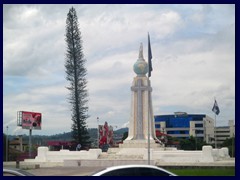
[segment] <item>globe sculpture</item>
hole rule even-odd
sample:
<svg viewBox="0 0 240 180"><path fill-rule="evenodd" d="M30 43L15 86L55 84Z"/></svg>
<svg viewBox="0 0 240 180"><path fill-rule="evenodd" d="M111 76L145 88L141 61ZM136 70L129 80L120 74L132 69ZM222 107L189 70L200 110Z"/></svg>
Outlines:
<svg viewBox="0 0 240 180"><path fill-rule="evenodd" d="M145 61L143 57L143 47L141 42L139 53L139 57L135 64L134 63L133 69L135 73L139 76L145 76L148 71L148 65Z"/></svg>

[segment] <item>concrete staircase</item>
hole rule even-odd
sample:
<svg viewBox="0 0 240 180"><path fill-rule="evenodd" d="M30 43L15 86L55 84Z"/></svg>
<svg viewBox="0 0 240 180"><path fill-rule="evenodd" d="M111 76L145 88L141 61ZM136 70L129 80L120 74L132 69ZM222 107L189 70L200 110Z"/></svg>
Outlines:
<svg viewBox="0 0 240 180"><path fill-rule="evenodd" d="M129 155L113 153L101 153L98 158L100 161L100 159L102 160L106 159L104 160L130 160L128 159L135 160L143 160L143 155Z"/></svg>
<svg viewBox="0 0 240 180"><path fill-rule="evenodd" d="M110 151L107 153L108 152L103 152L99 155L98 159L94 160L83 160L85 159L79 160L65 160L64 162L64 166L69 166L96 167L107 167L119 165L134 164L145 164L149 163L145 160L143 159L143 155L134 155L118 154L117 151ZM152 166L154 162L155 161L151 161Z"/></svg>

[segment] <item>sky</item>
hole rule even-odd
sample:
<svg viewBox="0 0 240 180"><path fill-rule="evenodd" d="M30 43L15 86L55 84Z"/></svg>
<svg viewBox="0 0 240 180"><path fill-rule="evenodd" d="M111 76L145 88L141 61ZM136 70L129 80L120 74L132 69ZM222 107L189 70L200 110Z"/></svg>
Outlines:
<svg viewBox="0 0 240 180"><path fill-rule="evenodd" d="M133 79L136 75L133 70L133 66L138 58L140 43L143 43L143 55L147 62L147 35L149 31L151 42L153 71L150 78L152 87L153 109L154 115L163 115L181 111L191 114L205 114L214 119L212 109L215 97L220 109L220 113L217 117L217 126L228 126L228 120L235 120L235 5L231 4L190 4L133 4L129 5L101 4L97 5L91 4L85 4L39 5L35 4L27 5L17 4L19 5L3 5L3 132L14 135L29 134L28 130L24 130L17 126L17 111L24 111L42 112L42 130L34 130L32 135L51 135L71 131L71 107L67 99L69 93L66 88L68 84L64 67L66 51L65 33L67 13L72 6L76 9L82 38L83 53L86 60L88 97L89 117L86 121L88 128L97 128L97 123L102 124L106 121L116 129L127 127L130 117L131 105L131 87Z"/></svg>

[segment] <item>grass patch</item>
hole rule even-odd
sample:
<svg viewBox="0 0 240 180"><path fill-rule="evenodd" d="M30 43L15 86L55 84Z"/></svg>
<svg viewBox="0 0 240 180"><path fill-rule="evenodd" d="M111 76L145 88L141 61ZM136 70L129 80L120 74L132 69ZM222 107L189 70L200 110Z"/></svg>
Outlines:
<svg viewBox="0 0 240 180"><path fill-rule="evenodd" d="M235 176L235 167L229 167L227 168L184 168L180 169L168 168L167 170L176 174L180 176Z"/></svg>

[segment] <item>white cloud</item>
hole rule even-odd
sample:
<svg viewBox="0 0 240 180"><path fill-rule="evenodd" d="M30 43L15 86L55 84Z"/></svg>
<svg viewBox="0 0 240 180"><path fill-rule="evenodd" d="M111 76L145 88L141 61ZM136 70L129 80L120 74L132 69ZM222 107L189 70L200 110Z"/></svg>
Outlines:
<svg viewBox="0 0 240 180"><path fill-rule="evenodd" d="M221 112L218 118L221 124L227 124L227 120L234 119L235 109L235 6L226 5L86 5L74 5L77 12L83 40L83 51L87 60L86 67L88 71L89 113L90 117L87 121L88 127L97 127L96 117L100 117L101 125L106 121L111 125L121 127L129 121L131 96L130 88L134 76L133 65L138 57L139 44L143 42L145 59L147 59L147 32L150 32L153 56L153 70L151 80L153 91L153 105L155 114L173 113L175 111L187 111L191 113L203 113L212 116L213 97L217 98ZM4 5L3 24L3 73L4 97L3 105L4 127L9 123L12 131L15 129L16 115L17 110L35 110L43 113L43 130L35 133L49 134L59 133L65 131L70 131L71 123L71 117L70 106L67 101L67 95L64 64L65 60L65 43L64 39L66 18L69 8L73 5Z"/></svg>

